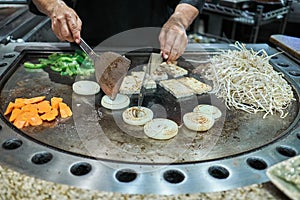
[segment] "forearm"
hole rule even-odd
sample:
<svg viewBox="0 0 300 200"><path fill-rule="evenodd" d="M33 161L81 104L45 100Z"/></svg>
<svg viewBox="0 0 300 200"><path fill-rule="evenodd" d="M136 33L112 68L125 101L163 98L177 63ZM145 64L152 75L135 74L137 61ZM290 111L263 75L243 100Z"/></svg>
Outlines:
<svg viewBox="0 0 300 200"><path fill-rule="evenodd" d="M53 10L54 10L56 6L60 5L64 5L64 6L66 5L64 1L60 0L32 0L32 1L35 5L39 11L46 15L50 17L53 12Z"/></svg>
<svg viewBox="0 0 300 200"><path fill-rule="evenodd" d="M199 14L199 10L195 7L189 4L185 3L181 3L177 5L175 10L172 16L170 17L178 21L183 25L184 29L186 29L191 25L194 20L198 15Z"/></svg>

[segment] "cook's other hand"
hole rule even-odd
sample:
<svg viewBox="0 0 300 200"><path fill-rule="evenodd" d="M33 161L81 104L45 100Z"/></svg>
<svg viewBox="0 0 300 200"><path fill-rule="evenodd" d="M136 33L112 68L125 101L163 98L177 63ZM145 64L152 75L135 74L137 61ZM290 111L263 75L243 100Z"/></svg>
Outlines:
<svg viewBox="0 0 300 200"><path fill-rule="evenodd" d="M174 12L167 22L163 26L161 31L159 37L160 44L163 57L169 62L176 60L183 54L187 45L188 41L186 30L197 16L199 12L197 8L191 5L184 3L180 3L182 4L178 4Z"/></svg>
<svg viewBox="0 0 300 200"><path fill-rule="evenodd" d="M62 41L64 41L80 43L80 35L82 23L79 17L73 9L69 7L61 0L33 0L33 2L41 12L45 14L49 17L50 17L52 25L52 29L56 36Z"/></svg>

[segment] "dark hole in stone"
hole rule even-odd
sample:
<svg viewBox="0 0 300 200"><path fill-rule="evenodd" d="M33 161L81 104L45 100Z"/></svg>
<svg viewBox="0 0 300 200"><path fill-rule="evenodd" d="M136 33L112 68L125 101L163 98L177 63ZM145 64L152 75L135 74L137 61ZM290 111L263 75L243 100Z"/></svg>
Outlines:
<svg viewBox="0 0 300 200"><path fill-rule="evenodd" d="M259 158L248 158L247 161L246 161L249 166L257 170L263 170L267 168L267 164L263 159Z"/></svg>
<svg viewBox="0 0 300 200"><path fill-rule="evenodd" d="M296 155L296 151L292 148L284 146L278 146L280 147L276 147L277 152L281 154L282 155L286 156L287 157L292 157Z"/></svg>
<svg viewBox="0 0 300 200"><path fill-rule="evenodd" d="M41 152L36 154L32 157L31 161L35 164L43 164L47 163L52 160L53 156L51 153L47 152Z"/></svg>
<svg viewBox="0 0 300 200"><path fill-rule="evenodd" d="M80 176L85 175L89 173L91 171L92 167L89 163L83 162L79 163L77 163L72 166L70 170L73 175Z"/></svg>
<svg viewBox="0 0 300 200"><path fill-rule="evenodd" d="M121 169L123 170L119 170L116 174L115 176L118 181L127 183L135 180L137 176L137 174L134 170L128 169Z"/></svg>
<svg viewBox="0 0 300 200"><path fill-rule="evenodd" d="M5 141L2 146L3 148L9 150L13 150L19 148L22 144L23 142L19 139L13 138L15 139L10 139Z"/></svg>
<svg viewBox="0 0 300 200"><path fill-rule="evenodd" d="M229 176L229 172L226 168L219 166L213 166L208 169L208 173L213 177L219 179L225 179Z"/></svg>
<svg viewBox="0 0 300 200"><path fill-rule="evenodd" d="M169 170L165 172L164 171L163 177L166 181L170 183L175 184L182 182L185 178L184 174L181 172L177 170Z"/></svg>

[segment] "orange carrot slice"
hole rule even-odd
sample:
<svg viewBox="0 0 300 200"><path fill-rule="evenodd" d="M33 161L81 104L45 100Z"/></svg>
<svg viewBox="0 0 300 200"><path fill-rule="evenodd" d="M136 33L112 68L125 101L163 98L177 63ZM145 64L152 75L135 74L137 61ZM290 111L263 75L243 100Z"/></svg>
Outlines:
<svg viewBox="0 0 300 200"><path fill-rule="evenodd" d="M54 108L51 110L51 111L44 114L40 116L41 119L45 121L51 121L55 119L58 115L58 110Z"/></svg>
<svg viewBox="0 0 300 200"><path fill-rule="evenodd" d="M70 108L67 104L63 103L59 103L59 110L61 118L66 118L72 116L72 112Z"/></svg>
<svg viewBox="0 0 300 200"><path fill-rule="evenodd" d="M44 96L37 96L39 97L34 97L29 99L25 99L24 102L26 104L30 104L37 103L44 100L46 97Z"/></svg>
<svg viewBox="0 0 300 200"><path fill-rule="evenodd" d="M46 113L51 111L52 107L50 106L50 102L45 100L46 101L43 101L37 104L37 108L39 113Z"/></svg>
<svg viewBox="0 0 300 200"><path fill-rule="evenodd" d="M4 115L6 115L10 114L15 107L14 105L16 104L12 102L10 102L7 107L5 112Z"/></svg>
<svg viewBox="0 0 300 200"><path fill-rule="evenodd" d="M52 97L51 100L51 104L52 108L59 109L59 103L62 103L63 101L63 99L58 97Z"/></svg>
<svg viewBox="0 0 300 200"><path fill-rule="evenodd" d="M10 117L9 120L11 122L15 121L15 119L19 116L21 112L24 112L20 109L19 108L15 108L12 112Z"/></svg>

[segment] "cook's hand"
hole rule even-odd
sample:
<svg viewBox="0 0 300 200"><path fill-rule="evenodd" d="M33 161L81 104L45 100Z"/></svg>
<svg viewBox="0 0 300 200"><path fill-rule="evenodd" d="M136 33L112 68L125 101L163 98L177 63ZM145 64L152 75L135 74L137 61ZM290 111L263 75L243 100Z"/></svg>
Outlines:
<svg viewBox="0 0 300 200"><path fill-rule="evenodd" d="M50 16L52 24L52 29L53 31L60 40L65 41L80 43L80 35L82 23L79 17L74 10L69 7L64 3L57 3L54 7Z"/></svg>
<svg viewBox="0 0 300 200"><path fill-rule="evenodd" d="M163 26L159 36L159 40L160 42L162 54L164 59L167 59L167 62L176 60L183 54L186 47L188 41L186 33L185 28L181 23L180 21L181 21L178 17L173 15Z"/></svg>
<svg viewBox="0 0 300 200"><path fill-rule="evenodd" d="M188 42L188 39L186 34L186 30L190 25L199 13L198 9L191 5L184 3L180 3L182 4L178 4L173 14L169 19L164 25L160 33L159 38L162 54L165 59L169 62L173 61L179 58L184 52Z"/></svg>

